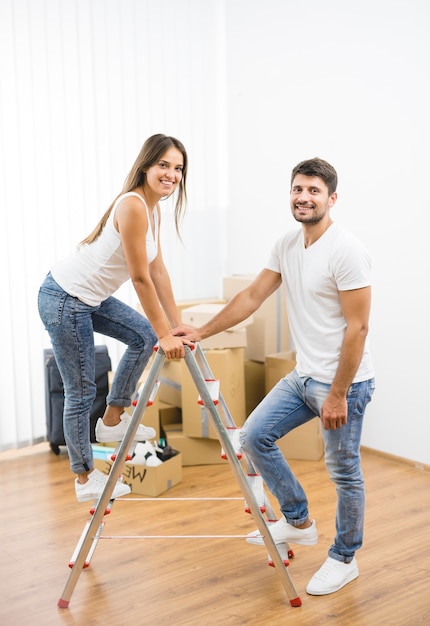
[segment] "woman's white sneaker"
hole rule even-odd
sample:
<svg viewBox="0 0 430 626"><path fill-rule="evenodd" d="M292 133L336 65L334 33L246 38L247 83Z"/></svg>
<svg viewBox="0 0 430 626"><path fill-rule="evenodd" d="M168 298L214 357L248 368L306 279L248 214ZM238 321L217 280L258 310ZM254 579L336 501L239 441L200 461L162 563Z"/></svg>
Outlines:
<svg viewBox="0 0 430 626"><path fill-rule="evenodd" d="M347 563L336 560L330 557L328 557L324 564L314 575L309 582L306 588L306 592L311 595L324 595L334 593L359 576L358 568L355 557L351 562Z"/></svg>
<svg viewBox="0 0 430 626"><path fill-rule="evenodd" d="M91 501L100 499L105 487L108 478L109 477L95 468L88 476L88 481L81 485L76 478L75 481L75 491L77 499L80 502ZM122 482L118 481L115 486L110 499L113 499L124 496L130 493L131 491L130 487Z"/></svg>
<svg viewBox="0 0 430 626"><path fill-rule="evenodd" d="M120 417L120 423L114 426L106 426L101 418L98 419L95 430L96 440L101 443L122 441L126 432L131 417L123 413ZM144 441L152 439L156 437L156 431L151 427L147 427L140 423L133 441Z"/></svg>

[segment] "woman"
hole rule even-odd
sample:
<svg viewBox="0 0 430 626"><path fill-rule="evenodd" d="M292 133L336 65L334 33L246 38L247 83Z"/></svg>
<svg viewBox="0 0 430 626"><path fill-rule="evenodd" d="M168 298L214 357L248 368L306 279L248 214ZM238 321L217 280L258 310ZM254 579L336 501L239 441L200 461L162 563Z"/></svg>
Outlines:
<svg viewBox="0 0 430 626"><path fill-rule="evenodd" d="M180 323L168 273L164 264L160 247L160 200L177 192L175 207L175 225L179 235L179 224L186 202L187 155L184 146L175 138L158 134L147 139L125 181L122 191L112 203L92 233L84 239L72 254L54 265L40 288L38 302L40 316L50 337L54 354L64 385L65 398L63 419L65 439L69 454L71 471L76 474L75 489L78 502L99 499L108 477L94 468L89 426L90 412L96 394L94 332L113 337L128 346L120 361L108 396L106 411L96 424L96 437L99 442L112 442L122 440L130 418L123 411L130 404L139 379L158 341L167 359L184 357L183 340L170 334L170 330ZM147 318L111 295L130 277ZM134 440L142 441L155 437L155 430L140 424ZM112 495L114 499L130 492L130 488L118 481Z"/></svg>

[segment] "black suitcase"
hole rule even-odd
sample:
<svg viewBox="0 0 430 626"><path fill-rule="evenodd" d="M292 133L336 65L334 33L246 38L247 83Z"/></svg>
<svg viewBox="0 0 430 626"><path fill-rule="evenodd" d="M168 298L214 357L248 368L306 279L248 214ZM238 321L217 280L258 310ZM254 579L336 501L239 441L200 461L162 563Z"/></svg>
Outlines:
<svg viewBox="0 0 430 626"><path fill-rule="evenodd" d="M59 446L65 445L63 426L63 416L64 398L63 383L53 353L53 349L45 349L44 354L45 376L45 394L47 437L52 451L57 455L61 452ZM103 416L106 406L106 397L108 394L108 373L111 369L111 362L106 345L95 346L95 361L97 394L91 411L90 420L90 436L91 442L95 443L95 425L98 418Z"/></svg>

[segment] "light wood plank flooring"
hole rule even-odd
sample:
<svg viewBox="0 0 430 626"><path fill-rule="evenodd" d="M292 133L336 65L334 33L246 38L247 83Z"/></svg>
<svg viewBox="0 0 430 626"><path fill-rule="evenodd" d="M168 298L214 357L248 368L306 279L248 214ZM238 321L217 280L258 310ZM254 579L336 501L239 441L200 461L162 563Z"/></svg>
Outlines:
<svg viewBox="0 0 430 626"><path fill-rule="evenodd" d="M56 608L70 572L68 563L88 516L89 505L75 502L72 476L65 451L58 457L50 452L46 443L25 450L0 454L0 480L2 541L0 548L0 626L43 626L60 625L123 626L214 626L265 625L326 626L413 626L430 625L430 472L363 451L363 464L367 487L367 508L364 546L357 555L361 576L336 594L322 597L309 597L305 591L307 581L323 562L333 535L335 506L334 488L327 476L323 462L290 461L308 493L311 515L316 518L320 537L317 547L292 546L295 552L289 571L302 602L301 608L292 608L275 568L267 566L266 548L248 545L241 537L255 528L252 517L244 513L242 496L229 464L183 468L183 482L153 501L141 502L131 496L115 503L89 568L82 571L67 609ZM240 535L232 538L147 539L126 537L148 535L203 535ZM232 498L218 501L162 501L171 497Z"/></svg>

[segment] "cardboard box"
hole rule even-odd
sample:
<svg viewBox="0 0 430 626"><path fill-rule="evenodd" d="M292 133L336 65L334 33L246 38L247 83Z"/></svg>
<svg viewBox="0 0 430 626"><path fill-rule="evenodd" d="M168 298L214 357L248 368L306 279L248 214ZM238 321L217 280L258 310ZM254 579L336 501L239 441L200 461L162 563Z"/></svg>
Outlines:
<svg viewBox="0 0 430 626"><path fill-rule="evenodd" d="M220 380L220 392L231 415L236 425L241 426L245 420L246 415L245 408L244 357L244 348L231 348L229 349L218 349L205 351L205 356L215 379ZM212 424L212 419L209 411L203 406L198 403L199 393L185 361L183 361L182 384L182 418L184 434L190 437L208 437L214 439L218 439L216 432Z"/></svg>
<svg viewBox="0 0 430 626"><path fill-rule="evenodd" d="M156 436L157 440L160 436L159 419L159 403L156 397L153 402L150 406L146 406L143 414L141 419L141 423L145 425L153 428L156 432ZM131 406L126 410L131 416L135 407Z"/></svg>
<svg viewBox="0 0 430 626"><path fill-rule="evenodd" d="M215 298L199 299L190 300L182 301L176 301L176 307L179 313L184 309L194 306L204 304L210 303L219 304L225 304L226 300L214 297ZM145 316L145 314L140 302L137 302L136 309L138 312Z"/></svg>
<svg viewBox="0 0 430 626"><path fill-rule="evenodd" d="M277 444L287 459L314 460L318 460L323 456L324 450L324 445L321 430L321 425L319 417L315 418L290 432L279 440ZM280 379L284 377L295 368L296 363L295 356L295 352L289 351L267 355L265 365L266 371L265 380L266 394L275 386Z"/></svg>
<svg viewBox="0 0 430 626"><path fill-rule="evenodd" d="M317 460L321 459L324 453L324 445L321 432L321 422L318 416L310 421L295 429L280 439L277 444L284 455L286 459L311 460Z"/></svg>
<svg viewBox="0 0 430 626"><path fill-rule="evenodd" d="M265 395L265 364L257 361L247 360L247 358L244 362L245 390L246 412L247 417L261 401Z"/></svg>
<svg viewBox="0 0 430 626"><path fill-rule="evenodd" d="M159 376L160 386L157 394L159 401L165 403L178 407L182 407L182 381L183 359L168 360L166 359L164 363Z"/></svg>
<svg viewBox="0 0 430 626"><path fill-rule="evenodd" d="M218 298L211 298L207 299L202 299L183 301L176 302L177 309L181 313L185 309L195 306L199 305L212 304L224 305L226 302L226 300Z"/></svg>
<svg viewBox="0 0 430 626"><path fill-rule="evenodd" d="M172 430L182 430L182 412L180 408L160 401L159 406L159 416L160 424L165 431Z"/></svg>
<svg viewBox="0 0 430 626"><path fill-rule="evenodd" d="M227 463L227 461L221 458L221 445L219 441L214 439L189 437L179 430L166 430L167 442L175 449L180 451L182 458L182 466L208 465Z"/></svg>
<svg viewBox="0 0 430 626"><path fill-rule="evenodd" d="M246 329L244 328L234 331L225 331L218 333L199 342L202 349L214 349L237 348L244 348L247 344L247 336Z"/></svg>
<svg viewBox="0 0 430 626"><path fill-rule="evenodd" d="M224 308L226 302L218 303L208 303L206 302L183 309L181 313L182 322L199 327L209 321ZM231 332L248 327L253 321L252 316L251 316L227 330Z"/></svg>
<svg viewBox="0 0 430 626"><path fill-rule="evenodd" d="M247 345L245 351L245 359L264 362L266 355L290 349L290 333L285 296L282 287L266 299L253 316L253 324L246 327L247 339ZM249 285L255 277L253 274L223 277L223 298L229 301L240 291Z"/></svg>
<svg viewBox="0 0 430 626"><path fill-rule="evenodd" d="M267 355L265 361L265 392L266 394L276 385L278 381L292 371L293 371L296 365L295 352L293 351L286 351Z"/></svg>
<svg viewBox="0 0 430 626"><path fill-rule="evenodd" d="M220 349L229 348L246 347L247 343L247 338L246 327L252 324L252 315L250 317L231 328L216 334L201 341L200 345L202 349ZM181 315L182 321L186 324L198 327L202 326L223 309L225 303L202 303L182 310Z"/></svg>
<svg viewBox="0 0 430 626"><path fill-rule="evenodd" d="M130 486L133 494L155 497L168 490L182 481L182 458L180 453L164 462L160 465L155 467L148 467L140 465L135 465L128 462L125 463L122 473L124 483ZM105 474L109 474L113 463L110 457L114 449L105 448L104 454L97 450L94 451L94 464L96 468Z"/></svg>

